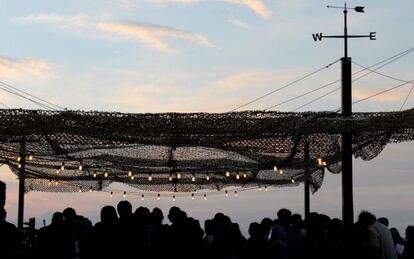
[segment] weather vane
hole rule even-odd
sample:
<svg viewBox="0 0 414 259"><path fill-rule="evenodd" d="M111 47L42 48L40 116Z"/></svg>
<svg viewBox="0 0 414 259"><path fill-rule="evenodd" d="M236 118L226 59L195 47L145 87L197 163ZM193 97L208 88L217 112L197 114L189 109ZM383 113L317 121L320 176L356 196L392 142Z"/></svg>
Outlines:
<svg viewBox="0 0 414 259"><path fill-rule="evenodd" d="M370 38L370 40L376 40L376 32L372 32L371 31L369 35L348 35L347 20L347 16L348 10L354 10L359 13L364 13L364 8L366 7L361 6L357 6L353 8L347 7L346 2L343 7L339 6L332 6L328 5L327 8L329 8L342 9L344 14L344 35L342 35L324 36L323 33L318 33L312 34L314 41L320 41L324 38L343 38L344 40L344 57L347 58L348 56L348 38Z"/></svg>

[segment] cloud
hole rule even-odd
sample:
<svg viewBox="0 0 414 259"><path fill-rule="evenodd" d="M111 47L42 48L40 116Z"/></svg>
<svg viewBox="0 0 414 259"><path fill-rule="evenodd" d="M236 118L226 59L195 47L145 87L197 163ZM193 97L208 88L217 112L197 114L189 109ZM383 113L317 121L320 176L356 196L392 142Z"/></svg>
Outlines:
<svg viewBox="0 0 414 259"><path fill-rule="evenodd" d="M188 4L192 4L206 1L204 0L147 0L150 2L156 4L168 4L173 3Z"/></svg>
<svg viewBox="0 0 414 259"><path fill-rule="evenodd" d="M39 23L47 24L58 27L69 28L75 27L76 28L86 27L90 25L90 22L87 16L83 14L79 14L74 16L66 16L52 13L50 14L34 14L22 17L14 17L12 20L16 22L24 24Z"/></svg>
<svg viewBox="0 0 414 259"><path fill-rule="evenodd" d="M243 72L230 75L215 82L209 87L215 91L226 92L234 92L239 91L243 89L250 88L256 88L260 85L268 84L272 79L270 74L265 72L257 72L251 71L249 72Z"/></svg>
<svg viewBox="0 0 414 259"><path fill-rule="evenodd" d="M249 27L246 23L237 19L233 17L231 17L227 20L236 27L246 29Z"/></svg>
<svg viewBox="0 0 414 259"><path fill-rule="evenodd" d="M272 13L264 3L260 0L223 0L230 3L239 5L243 5L247 7L253 11L259 16L264 19L269 20L271 19L272 15Z"/></svg>
<svg viewBox="0 0 414 259"><path fill-rule="evenodd" d="M44 79L50 77L51 73L51 69L52 67L50 63L44 60L38 59L19 59L1 56L0 57L0 78L5 79L22 79L30 77L34 77Z"/></svg>
<svg viewBox="0 0 414 259"><path fill-rule="evenodd" d="M97 28L102 31L107 32L114 33L119 35L126 39L136 40L145 46L151 48L164 52L174 53L176 50L168 44L167 39L178 39L194 43L206 47L213 47L214 45L210 43L207 38L200 34L195 34L182 31L170 27L155 25L136 23L126 23L104 22L97 23Z"/></svg>
<svg viewBox="0 0 414 259"><path fill-rule="evenodd" d="M79 14L74 16L66 16L55 14L38 14L21 17L14 17L13 21L24 24L39 23L45 24L62 29L86 29L93 32L115 34L126 40L134 40L149 48L151 48L162 52L173 53L177 51L167 42L170 40L180 40L190 42L205 47L215 47L206 37L200 34L182 31L171 27L158 25L139 23L127 23L102 21L102 16L100 19L101 21L92 20L91 18L83 14ZM89 32L87 35L91 35Z"/></svg>
<svg viewBox="0 0 414 259"><path fill-rule="evenodd" d="M385 102L397 102L401 101L402 102L406 96L406 93L403 93L392 91L379 95L367 100L367 101L380 102L378 101ZM374 90L368 89L354 89L353 92L353 96L354 100L358 100L371 96L383 90L375 89Z"/></svg>

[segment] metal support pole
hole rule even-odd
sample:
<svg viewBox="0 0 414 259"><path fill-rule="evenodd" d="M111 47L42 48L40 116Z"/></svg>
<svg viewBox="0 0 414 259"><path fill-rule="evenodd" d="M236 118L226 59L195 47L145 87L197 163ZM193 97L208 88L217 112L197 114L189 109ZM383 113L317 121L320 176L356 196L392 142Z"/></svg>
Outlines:
<svg viewBox="0 0 414 259"><path fill-rule="evenodd" d="M18 228L21 229L23 228L24 208L24 204L25 186L25 178L26 178L25 174L26 154L26 142L22 141L24 142L21 143L19 155L20 156L19 183L19 189L18 210Z"/></svg>
<svg viewBox="0 0 414 259"><path fill-rule="evenodd" d="M305 176L304 189L304 193L305 219L309 219L310 209L310 184L309 186L310 182L309 176L310 178L309 161L309 143L307 140L304 145L304 152L305 172Z"/></svg>
<svg viewBox="0 0 414 259"><path fill-rule="evenodd" d="M344 226L346 230L350 230L354 222L353 194L353 179L352 156L352 131L347 131L342 134L342 214L343 218ZM342 115L347 117L352 115L352 83L351 62L351 58L345 57L341 59L342 63Z"/></svg>

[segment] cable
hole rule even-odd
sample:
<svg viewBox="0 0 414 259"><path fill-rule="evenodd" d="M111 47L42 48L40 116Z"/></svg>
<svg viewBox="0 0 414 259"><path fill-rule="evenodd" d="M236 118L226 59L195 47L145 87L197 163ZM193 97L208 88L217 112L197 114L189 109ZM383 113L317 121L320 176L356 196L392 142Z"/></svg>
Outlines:
<svg viewBox="0 0 414 259"><path fill-rule="evenodd" d="M406 103L414 88L414 84L413 84L403 103L400 108L400 112L402 110Z"/></svg>
<svg viewBox="0 0 414 259"><path fill-rule="evenodd" d="M366 100L377 96L385 93L398 88L403 86L409 83L413 83L414 81L414 80L410 80L412 81L408 81L407 83L403 83L401 84L387 89L379 92L377 93L364 98L356 101L351 104L356 104Z"/></svg>
<svg viewBox="0 0 414 259"><path fill-rule="evenodd" d="M271 91L246 103L243 104L231 110L230 112L232 112L251 104L268 96L272 94L288 87L305 79L321 71L330 67L336 63L339 62L339 59L335 61L312 72L289 83L281 87Z"/></svg>
<svg viewBox="0 0 414 259"><path fill-rule="evenodd" d="M351 81L353 82L357 81L360 79L372 73L389 64L394 62L399 59L409 54L414 51L414 47L413 47L399 53L374 64L368 67L354 73L352 74L354 75L358 74L366 70L370 70L368 72L358 77ZM329 95L342 88L340 87L328 92L328 93L318 97L292 110L292 111L296 111ZM299 98L309 94L338 82L341 80L337 80L335 81L313 90L299 96L297 97ZM382 65L372 70L370 69L377 66L382 63ZM275 106L269 108L273 108L277 106L276 104ZM397 80L401 80L396 78L395 78ZM296 98L291 98L294 99L298 99ZM404 81L402 82L406 82L408 81ZM333 110L336 111L338 110Z"/></svg>
<svg viewBox="0 0 414 259"><path fill-rule="evenodd" d="M25 99L44 108L50 110L57 110L49 106L38 102L25 96L7 88L1 87L0 85L0 89L7 92L15 95Z"/></svg>
<svg viewBox="0 0 414 259"><path fill-rule="evenodd" d="M46 100L31 94L18 88L11 85L7 83L0 80L0 84L2 84L4 86L25 94L36 99L45 103L49 105L57 107L59 109L60 109L64 110L65 108L61 106L55 104Z"/></svg>
<svg viewBox="0 0 414 259"><path fill-rule="evenodd" d="M5 104L4 103L0 101L0 104L7 108L8 109L10 109L10 107Z"/></svg>

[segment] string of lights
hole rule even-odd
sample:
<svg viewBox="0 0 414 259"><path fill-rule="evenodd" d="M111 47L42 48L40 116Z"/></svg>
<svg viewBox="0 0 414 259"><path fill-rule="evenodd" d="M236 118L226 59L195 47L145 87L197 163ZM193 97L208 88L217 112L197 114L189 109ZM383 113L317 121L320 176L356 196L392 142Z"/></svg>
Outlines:
<svg viewBox="0 0 414 259"><path fill-rule="evenodd" d="M299 78L283 86L269 92L250 101L238 106L230 111L231 112L235 111L239 109L247 106L262 99L275 93L293 85L310 77L322 71L323 70L330 68L333 65L340 61L339 59L335 61L318 69Z"/></svg>

